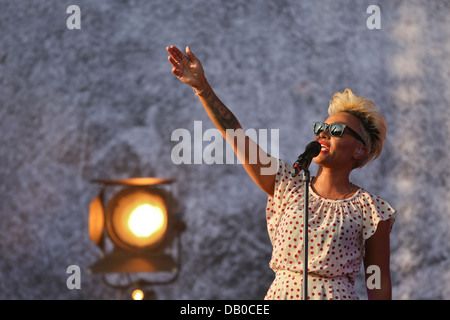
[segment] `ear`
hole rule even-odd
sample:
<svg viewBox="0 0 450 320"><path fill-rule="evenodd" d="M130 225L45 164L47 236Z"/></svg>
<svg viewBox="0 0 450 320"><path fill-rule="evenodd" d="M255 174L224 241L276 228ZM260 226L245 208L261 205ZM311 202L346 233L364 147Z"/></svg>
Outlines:
<svg viewBox="0 0 450 320"><path fill-rule="evenodd" d="M353 158L357 160L361 159L366 156L367 152L367 151L366 147L362 146L359 146L355 151L353 155Z"/></svg>

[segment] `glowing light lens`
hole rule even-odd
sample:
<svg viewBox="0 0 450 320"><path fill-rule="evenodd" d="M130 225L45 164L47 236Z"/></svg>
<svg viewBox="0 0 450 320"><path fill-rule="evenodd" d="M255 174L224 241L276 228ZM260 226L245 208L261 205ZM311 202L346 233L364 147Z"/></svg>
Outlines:
<svg viewBox="0 0 450 320"><path fill-rule="evenodd" d="M164 221L165 216L161 208L147 204L142 204L137 207L130 215L128 222L128 226L131 231L135 236L143 238L144 237L149 237L163 227Z"/></svg>
<svg viewBox="0 0 450 320"><path fill-rule="evenodd" d="M121 191L114 196L108 204L106 210L106 228L114 243L126 250L145 250L156 247L161 244L167 231L168 225L168 214L163 195L155 190L149 190L132 188L128 188Z"/></svg>
<svg viewBox="0 0 450 320"><path fill-rule="evenodd" d="M142 290L138 289L137 289L132 292L132 299L135 300L142 300L144 298L144 294Z"/></svg>

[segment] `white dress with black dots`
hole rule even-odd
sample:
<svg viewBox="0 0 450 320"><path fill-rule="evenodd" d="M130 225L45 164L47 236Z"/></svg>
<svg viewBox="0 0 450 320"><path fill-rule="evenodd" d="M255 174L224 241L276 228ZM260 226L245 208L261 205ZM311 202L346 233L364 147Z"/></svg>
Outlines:
<svg viewBox="0 0 450 320"><path fill-rule="evenodd" d="M364 256L365 240L375 233L379 220L389 220L392 226L395 211L387 202L361 188L352 197L341 200L330 200L319 196L309 186L309 209L308 240L309 244L308 261L308 294L307 299L329 300L334 299L359 299L353 287L361 266ZM301 180L301 176L291 177L291 167L279 159L273 198L269 196L266 209L266 215L268 231L273 248L270 266L275 273L275 278L264 298L268 300L289 299L302 299L303 265L303 237L304 185Z"/></svg>

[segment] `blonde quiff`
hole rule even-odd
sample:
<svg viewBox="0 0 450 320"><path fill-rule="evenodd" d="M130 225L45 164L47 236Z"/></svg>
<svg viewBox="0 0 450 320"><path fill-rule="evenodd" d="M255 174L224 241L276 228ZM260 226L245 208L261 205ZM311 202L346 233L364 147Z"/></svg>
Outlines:
<svg viewBox="0 0 450 320"><path fill-rule="evenodd" d="M371 101L361 96L357 98L350 89L345 89L345 91L335 93L329 105L328 112L331 115L341 112L346 112L358 118L361 123L360 128L361 136L366 144L367 153L366 156L356 162L353 168L361 168L370 161L374 160L381 154L386 137L387 125L378 107Z"/></svg>

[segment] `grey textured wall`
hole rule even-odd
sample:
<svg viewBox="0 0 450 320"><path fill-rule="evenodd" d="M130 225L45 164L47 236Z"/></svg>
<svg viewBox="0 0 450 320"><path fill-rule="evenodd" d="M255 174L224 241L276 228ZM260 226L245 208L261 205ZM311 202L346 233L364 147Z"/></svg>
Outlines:
<svg viewBox="0 0 450 320"><path fill-rule="evenodd" d="M176 128L185 128L192 132L194 120L203 120L203 130L213 127L191 89L181 83L171 74L165 47L173 44L183 48L188 44L203 63L208 79L224 102L235 114L245 128L279 129L280 157L292 163L312 137L310 122L327 118L327 105L333 93L348 88L377 102L388 123L388 137L383 154L377 161L352 174L353 181L389 201L399 211L390 242L394 299L446 299L450 296L449 241L450 81L450 6L448 1L361 1L339 0L300 1L288 0L166 1L70 0L14 1L0 0L0 299L115 299L118 293L103 284L99 276L87 274L88 267L98 259L100 252L87 236L88 205L100 188L88 180L148 176L177 178L173 189L180 200L188 229L183 235L183 268L179 279L172 285L156 288L159 299L262 299L273 278L273 273L268 266L271 249L265 225L266 195L247 177L240 165L173 165L170 155L175 143L169 139ZM69 290L66 286L66 267L74 263L82 269L81 290ZM366 7L375 3L381 7L381 30L368 30ZM73 3L81 8L81 30L68 30L66 8ZM358 293L365 299L364 284L359 281Z"/></svg>

